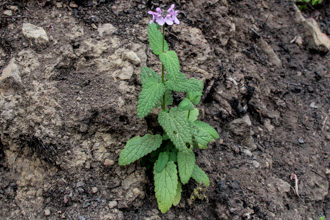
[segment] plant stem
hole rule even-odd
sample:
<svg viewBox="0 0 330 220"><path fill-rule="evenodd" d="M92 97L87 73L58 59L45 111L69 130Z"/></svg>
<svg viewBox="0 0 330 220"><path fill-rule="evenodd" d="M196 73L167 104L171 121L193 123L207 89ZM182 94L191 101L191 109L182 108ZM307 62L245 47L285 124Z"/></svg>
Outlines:
<svg viewBox="0 0 330 220"><path fill-rule="evenodd" d="M164 52L165 42L165 25L163 25L162 30L163 39L162 42L162 52ZM165 92L163 96L162 106L162 110L165 110L166 109L166 105L165 94ZM165 84L165 75L164 70L164 66L162 63L162 83Z"/></svg>
<svg viewBox="0 0 330 220"><path fill-rule="evenodd" d="M190 112L192 111L188 110L188 114L187 118L188 120L190 116Z"/></svg>

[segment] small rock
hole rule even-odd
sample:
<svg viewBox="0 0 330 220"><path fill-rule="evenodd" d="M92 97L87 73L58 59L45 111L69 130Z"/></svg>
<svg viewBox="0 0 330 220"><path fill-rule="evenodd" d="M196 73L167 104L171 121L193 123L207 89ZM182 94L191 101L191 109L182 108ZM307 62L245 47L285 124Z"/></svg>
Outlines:
<svg viewBox="0 0 330 220"><path fill-rule="evenodd" d="M247 149L243 149L242 151L246 156L251 157L252 155L251 151Z"/></svg>
<svg viewBox="0 0 330 220"><path fill-rule="evenodd" d="M49 209L45 209L44 212L45 216L50 216L51 212Z"/></svg>
<svg viewBox="0 0 330 220"><path fill-rule="evenodd" d="M120 72L119 76L118 77L122 80L129 80L132 76L134 72L133 66L131 65L127 65L125 66L124 66Z"/></svg>
<svg viewBox="0 0 330 220"><path fill-rule="evenodd" d="M290 188L291 188L290 184L283 180L278 178L276 183L277 189L280 191L278 192L285 193L290 192Z"/></svg>
<svg viewBox="0 0 330 220"><path fill-rule="evenodd" d="M277 55L274 51L272 47L262 38L260 38L260 46L263 50L268 56L269 57L269 61L273 64L278 67L281 67L282 66L282 62L281 61Z"/></svg>
<svg viewBox="0 0 330 220"><path fill-rule="evenodd" d="M83 216L79 216L78 219L79 220L85 220L87 219Z"/></svg>
<svg viewBox="0 0 330 220"><path fill-rule="evenodd" d="M12 16L13 14L11 10L6 10L2 13L7 16Z"/></svg>
<svg viewBox="0 0 330 220"><path fill-rule="evenodd" d="M19 74L19 69L15 62L15 61L14 57L9 63L7 67L5 67L0 77L0 89L16 88L21 86L22 84L21 78Z"/></svg>
<svg viewBox="0 0 330 220"><path fill-rule="evenodd" d="M311 108L317 109L318 107L315 102L312 102L310 105Z"/></svg>
<svg viewBox="0 0 330 220"><path fill-rule="evenodd" d="M10 8L9 9L15 12L18 11L18 7L13 5L8 7Z"/></svg>
<svg viewBox="0 0 330 220"><path fill-rule="evenodd" d="M115 201L110 201L108 205L110 209L111 209L115 208L118 204L118 202L114 200Z"/></svg>
<svg viewBox="0 0 330 220"><path fill-rule="evenodd" d="M305 29L305 34L307 42L309 48L320 52L323 53L327 53L330 49L330 40L326 34L322 33L321 29L319 27L318 23L312 18L307 18L309 19L304 19L303 22L302 22Z"/></svg>
<svg viewBox="0 0 330 220"><path fill-rule="evenodd" d="M110 166L114 165L115 162L113 160L109 159L105 159L104 164L104 166Z"/></svg>
<svg viewBox="0 0 330 220"><path fill-rule="evenodd" d="M300 137L298 140L298 141L300 144L304 144L305 143L303 139L303 138Z"/></svg>
<svg viewBox="0 0 330 220"><path fill-rule="evenodd" d="M104 36L111 35L117 31L117 30L112 24L108 23L104 24L103 24L98 27L98 31L100 36L102 37Z"/></svg>
<svg viewBox="0 0 330 220"><path fill-rule="evenodd" d="M97 28L97 26L93 23L91 24L92 28L96 30Z"/></svg>
<svg viewBox="0 0 330 220"><path fill-rule="evenodd" d="M252 163L255 168L259 168L260 167L260 163L254 160L253 159Z"/></svg>
<svg viewBox="0 0 330 220"><path fill-rule="evenodd" d="M44 44L48 42L49 40L49 39L44 29L42 28L29 23L24 23L22 28L23 34L26 38L30 39L35 41L35 43L40 44Z"/></svg>
<svg viewBox="0 0 330 220"><path fill-rule="evenodd" d="M92 193L95 194L98 192L98 188L96 187L92 187Z"/></svg>
<svg viewBox="0 0 330 220"><path fill-rule="evenodd" d="M229 128L231 132L238 136L249 136L250 134L250 128L252 124L250 119L248 115L247 115L242 118L239 118L234 120L229 124Z"/></svg>
<svg viewBox="0 0 330 220"><path fill-rule="evenodd" d="M130 62L135 65L139 65L141 62L140 58L138 57L136 53L132 51L129 51L124 54L124 59L128 60Z"/></svg>
<svg viewBox="0 0 330 220"><path fill-rule="evenodd" d="M274 130L274 126L271 124L271 120L267 119L266 119L264 123L264 125L269 132L272 132Z"/></svg>
<svg viewBox="0 0 330 220"><path fill-rule="evenodd" d="M330 175L330 169L328 168L326 168L326 172L325 170L326 175Z"/></svg>
<svg viewBox="0 0 330 220"><path fill-rule="evenodd" d="M299 35L295 41L296 44L300 46L303 44L303 40L301 36L300 37Z"/></svg>

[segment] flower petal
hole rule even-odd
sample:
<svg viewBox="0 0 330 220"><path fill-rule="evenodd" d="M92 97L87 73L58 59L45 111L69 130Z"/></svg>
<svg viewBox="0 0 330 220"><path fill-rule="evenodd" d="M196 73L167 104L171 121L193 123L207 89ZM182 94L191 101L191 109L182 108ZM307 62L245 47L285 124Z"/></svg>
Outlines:
<svg viewBox="0 0 330 220"><path fill-rule="evenodd" d="M175 6L175 4L172 4L168 10L167 10L170 14L171 10L172 12Z"/></svg>
<svg viewBox="0 0 330 220"><path fill-rule="evenodd" d="M156 7L156 11L161 17L162 13L162 10L158 7L157 9Z"/></svg>
<svg viewBox="0 0 330 220"><path fill-rule="evenodd" d="M156 22L161 26L165 24L164 18L160 16L161 17L157 17L156 20Z"/></svg>
<svg viewBox="0 0 330 220"><path fill-rule="evenodd" d="M168 14L165 18L165 20L166 24L171 25L173 25L173 20L171 16L169 15Z"/></svg>
<svg viewBox="0 0 330 220"><path fill-rule="evenodd" d="M174 23L176 24L180 24L180 22L177 17L174 17Z"/></svg>

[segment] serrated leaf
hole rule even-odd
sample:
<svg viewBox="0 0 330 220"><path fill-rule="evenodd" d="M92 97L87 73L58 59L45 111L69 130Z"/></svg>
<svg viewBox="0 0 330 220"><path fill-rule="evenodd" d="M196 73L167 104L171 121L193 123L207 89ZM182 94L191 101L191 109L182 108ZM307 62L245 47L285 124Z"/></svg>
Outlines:
<svg viewBox="0 0 330 220"><path fill-rule="evenodd" d="M169 159L169 153L167 152L161 152L158 157L157 161L155 162L155 166L154 168L156 172L161 172L165 167Z"/></svg>
<svg viewBox="0 0 330 220"><path fill-rule="evenodd" d="M194 109L194 105L193 104L189 99L185 98L179 103L178 107L179 109L184 111L187 110L192 110Z"/></svg>
<svg viewBox="0 0 330 220"><path fill-rule="evenodd" d="M156 82L161 82L161 76L155 72L155 71L150 68L146 67L142 67L141 72L141 81L142 85L146 84L146 82L150 79L154 79L158 81Z"/></svg>
<svg viewBox="0 0 330 220"><path fill-rule="evenodd" d="M177 192L178 181L177 170L176 166L173 161L169 161L164 169L160 172L154 172L155 193L159 209L163 213L167 212L169 210L173 203Z"/></svg>
<svg viewBox="0 0 330 220"><path fill-rule="evenodd" d="M189 183L188 182L194 169L195 161L195 157L194 152L190 149L189 149L185 151L179 151L177 155L177 160L179 172L180 179L183 184Z"/></svg>
<svg viewBox="0 0 330 220"><path fill-rule="evenodd" d="M197 121L193 123L195 124L193 125L195 125L201 130L203 130L211 135L212 138L217 139L219 138L219 134L218 133L213 127L206 123L202 121Z"/></svg>
<svg viewBox="0 0 330 220"><path fill-rule="evenodd" d="M206 123L201 121L195 121L192 123L193 131L193 135L194 139L197 143L199 148L203 149L207 148L207 144L210 142L214 141L214 140L219 138L219 136L216 130L212 127Z"/></svg>
<svg viewBox="0 0 330 220"><path fill-rule="evenodd" d="M192 177L197 183L202 184L203 184L208 187L210 184L209 178L208 177L204 171L196 164L195 164L191 178Z"/></svg>
<svg viewBox="0 0 330 220"><path fill-rule="evenodd" d="M165 84L168 89L178 92L195 92L202 91L203 89L203 85L202 81L198 80L194 78L187 79L181 75L178 75L173 78L170 78Z"/></svg>
<svg viewBox="0 0 330 220"><path fill-rule="evenodd" d="M191 129L188 121L183 112L183 114L175 108L172 108L169 113L162 111L158 116L158 121L177 149L183 151L187 149L186 143L187 144L191 144L192 142L192 138Z"/></svg>
<svg viewBox="0 0 330 220"><path fill-rule="evenodd" d="M180 72L180 67L179 60L175 51L167 51L167 52L160 54L160 56L159 57L166 70L167 74L167 78Z"/></svg>
<svg viewBox="0 0 330 220"><path fill-rule="evenodd" d="M201 100L202 92L203 91L198 91L196 92L187 92L187 98L195 105L199 104L200 100Z"/></svg>
<svg viewBox="0 0 330 220"><path fill-rule="evenodd" d="M162 138L159 134L155 135L147 134L143 137L137 136L133 138L128 141L127 142L124 148L120 153L119 160L119 165L127 165L139 159L153 151L159 148L162 142Z"/></svg>
<svg viewBox="0 0 330 220"><path fill-rule="evenodd" d="M147 115L148 115L151 110L159 105L161 98L162 98L165 91L165 85L160 82L152 78L151 78L143 85L142 90L139 97L137 110L139 118L143 118Z"/></svg>
<svg viewBox="0 0 330 220"><path fill-rule="evenodd" d="M156 24L154 23L148 25L148 38L151 49L152 50L154 54L158 55L162 53L163 51L163 38L162 34L158 29ZM164 39L164 51L168 51L168 45L166 41Z"/></svg>
<svg viewBox="0 0 330 220"><path fill-rule="evenodd" d="M177 190L176 191L176 195L174 199L173 205L176 206L178 205L181 199L182 187L180 182L178 182Z"/></svg>

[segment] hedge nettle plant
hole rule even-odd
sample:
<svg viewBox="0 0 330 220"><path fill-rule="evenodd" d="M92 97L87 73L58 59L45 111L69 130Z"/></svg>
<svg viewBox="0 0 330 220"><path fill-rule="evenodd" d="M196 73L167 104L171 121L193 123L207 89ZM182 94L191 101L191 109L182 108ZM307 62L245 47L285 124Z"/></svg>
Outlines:
<svg viewBox="0 0 330 220"><path fill-rule="evenodd" d="M162 66L160 75L148 67L143 67L141 73L142 90L139 96L137 109L138 115L141 119L145 117L155 108L162 107L157 120L164 131L163 134L147 134L143 137L137 136L127 141L124 149L120 152L119 165L127 165L149 154L156 157L153 167L155 193L159 208L163 213L167 212L172 205L178 205L181 198L182 184L187 184L191 177L198 183L209 187L209 180L206 174L196 163L195 156L193 150L198 148L205 149L209 143L220 137L217 131L208 124L198 120L199 111L195 107L200 101L203 89L203 82L194 78L187 79L185 75L180 72L179 60L176 53L170 49L165 39L165 24L171 25L180 23L177 17L178 11L174 11L174 5L171 5L166 16L164 18L160 8L156 8L156 12L148 11L153 17L148 27L148 36L151 49L154 54L159 56ZM186 93L186 97L181 101L177 107L170 107L173 102L172 92L182 92Z"/></svg>

